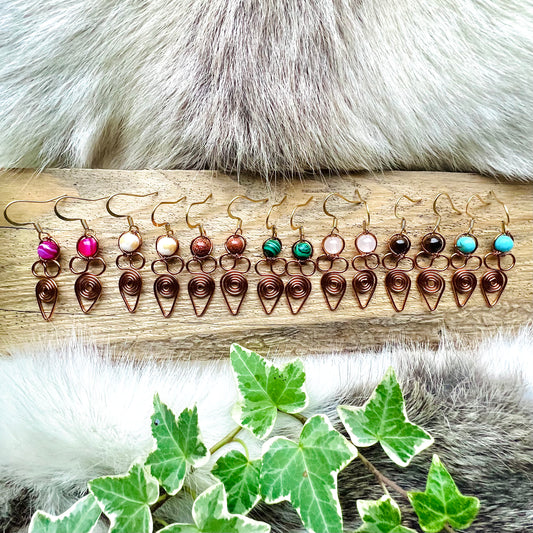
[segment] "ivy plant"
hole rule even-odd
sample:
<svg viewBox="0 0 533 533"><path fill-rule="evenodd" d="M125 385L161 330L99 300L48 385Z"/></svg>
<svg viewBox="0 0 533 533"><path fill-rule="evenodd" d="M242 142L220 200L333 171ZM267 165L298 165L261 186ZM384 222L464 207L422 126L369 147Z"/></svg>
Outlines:
<svg viewBox="0 0 533 533"><path fill-rule="evenodd" d="M409 421L400 384L393 370L389 369L366 403L361 406L338 406L338 414L349 438L345 437L323 413L306 418L302 413L308 405L303 362L298 359L279 367L246 348L233 344L230 350L230 360L240 397L232 413L237 427L209 449L202 439L196 406L190 406L177 415L155 394L151 422L153 448L146 457L138 458L126 474L92 479L88 484L88 493L58 517L38 510L31 519L29 533L91 533L102 515L108 518L109 533L151 533L155 530L166 533L269 533L270 525L248 518L247 514L261 501L265 506L287 500L295 508L305 529L312 533L341 533L345 531L337 487L337 476L350 462L359 460L373 474L385 493L379 500L358 500L354 503L361 519L354 533L414 533L413 529L404 526L399 506L389 492L389 488L412 507L421 529L428 533L468 528L476 518L480 506L478 498L463 495L437 455L433 455L424 491L406 491L382 473L362 454L361 449L379 444L385 455L399 467L406 468L414 457L433 444L433 439L427 431ZM154 513L169 500L181 497L186 492L191 503L188 523L167 523ZM302 427L296 439L272 435L280 412L294 418ZM251 458L245 440L262 440L262 454ZM204 475L193 479L194 471L202 468ZM197 496L195 492L200 483L203 492Z"/></svg>

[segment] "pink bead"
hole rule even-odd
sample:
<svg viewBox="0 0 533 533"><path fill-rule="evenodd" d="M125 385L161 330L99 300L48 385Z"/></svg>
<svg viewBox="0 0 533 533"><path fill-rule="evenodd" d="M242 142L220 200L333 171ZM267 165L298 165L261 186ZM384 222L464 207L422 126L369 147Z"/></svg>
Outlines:
<svg viewBox="0 0 533 533"><path fill-rule="evenodd" d="M55 242L51 240L44 240L38 245L37 251L39 258L43 260L52 260L56 259L59 255L60 250L59 245Z"/></svg>
<svg viewBox="0 0 533 533"><path fill-rule="evenodd" d="M98 249L98 243L95 238L90 236L86 236L79 239L77 246L78 253L84 257L93 257L97 253Z"/></svg>
<svg viewBox="0 0 533 533"><path fill-rule="evenodd" d="M361 233L357 238L355 243L358 250L362 253L373 253L377 246L377 239L373 234L369 233Z"/></svg>
<svg viewBox="0 0 533 533"><path fill-rule="evenodd" d="M340 236L336 235L329 235L324 239L322 244L323 250L326 254L332 256L340 254L344 248L344 240Z"/></svg>

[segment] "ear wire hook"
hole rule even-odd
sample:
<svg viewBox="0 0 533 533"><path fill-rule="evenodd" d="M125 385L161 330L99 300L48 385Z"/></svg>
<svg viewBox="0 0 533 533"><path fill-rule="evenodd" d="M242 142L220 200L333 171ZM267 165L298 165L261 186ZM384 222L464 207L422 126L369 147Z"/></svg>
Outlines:
<svg viewBox="0 0 533 533"><path fill-rule="evenodd" d="M85 219L81 218L72 218L66 217L60 213L58 209L58 205L62 202L68 199L72 199L91 202L101 201L107 199L107 197L104 197L93 199L71 196L61 196L56 202L54 206L54 211L56 215L59 218L65 221L80 221L85 231L88 232L93 231L89 227Z"/></svg>
<svg viewBox="0 0 533 533"><path fill-rule="evenodd" d="M473 194L468 200L466 204L465 211L465 212L470 218L470 224L467 233L472 233L475 222L475 217L469 212L469 208L472 201L476 198L484 205L489 205L490 203L483 200L481 196L478 194Z"/></svg>
<svg viewBox="0 0 533 533"><path fill-rule="evenodd" d="M272 237L276 237L277 235L277 228L275 224L271 224L269 223L269 219L274 208L277 207L281 206L286 200L288 195L284 195L284 196L280 202L273 204L269 210L265 220L266 228L268 229L272 229Z"/></svg>
<svg viewBox="0 0 533 533"><path fill-rule="evenodd" d="M231 200L227 207L227 213L229 217L238 221L237 227L235 231L235 235L242 232L242 218L235 216L231 211L231 207L233 203L239 199L244 199L254 203L263 203L268 201L268 198L260 199L252 199L247 196L243 195L238 195Z"/></svg>
<svg viewBox="0 0 533 533"><path fill-rule="evenodd" d="M496 202L497 202L503 206L506 216L506 221L502 220L502 232L505 233L507 232L507 227L510 223L510 215L507 207L505 203L498 198L495 193L494 190L490 190L488 194L488 197L492 196Z"/></svg>
<svg viewBox="0 0 533 533"><path fill-rule="evenodd" d="M364 204L365 206L366 211L367 215L367 219L363 221L363 231L366 231L368 226L370 226L370 213L369 209L368 204L362 197L358 189L356 189L354 193L354 197L358 197L360 199L355 201L355 203L360 204Z"/></svg>
<svg viewBox="0 0 533 533"><path fill-rule="evenodd" d="M210 193L203 201L195 202L191 203L188 208L186 212L186 222L189 228L193 229L198 227L200 232L200 236L205 236L205 232L203 224L200 222L195 224L191 224L189 219L190 209L195 205L200 205L206 203L208 200L212 198L212 193Z"/></svg>
<svg viewBox="0 0 533 533"><path fill-rule="evenodd" d="M123 193L117 193L109 197L106 203L106 209L110 215L119 218L127 218L128 223L130 227L130 229L135 226L133 219L130 215L125 215L116 213L112 211L110 206L113 199L118 196L124 196L139 197L139 198L143 197L154 196L158 195L158 191L153 192L145 194Z"/></svg>
<svg viewBox="0 0 533 533"><path fill-rule="evenodd" d="M4 210L3 215L7 222L14 226L23 226L32 225L39 234L40 235L45 233L39 223L34 221L26 222L17 222L12 219L7 215L8 209L11 206L18 203L32 203L41 204L53 202L56 202L60 199L65 197L65 195L63 195L44 201L38 201L16 200L11 202L7 204Z"/></svg>
<svg viewBox="0 0 533 533"><path fill-rule="evenodd" d="M296 226L294 224L294 218L296 210L309 204L314 198L312 195L305 203L299 204L295 206L291 214L290 221L290 225L293 230L299 230L299 234L300 240L304 240L303 224Z"/></svg>
<svg viewBox="0 0 533 533"><path fill-rule="evenodd" d="M328 211L327 207L327 203L330 198L334 196L338 197L352 204L358 204L361 202L358 200L350 200L344 196L339 193L330 193L325 199L323 203L323 210L326 215L333 218L332 234L334 231L338 231L338 219L335 215Z"/></svg>
<svg viewBox="0 0 533 533"><path fill-rule="evenodd" d="M456 208L449 194L445 192L440 192L435 198L433 202L433 210L437 217L436 224L432 232L437 233L439 230L442 217L440 213L437 208L437 202L441 196L447 197L454 212L458 214L462 214L462 212Z"/></svg>
<svg viewBox="0 0 533 533"><path fill-rule="evenodd" d="M160 206L165 205L176 204L186 199L186 196L182 196L182 197L175 201L166 201L158 203L154 208L151 214L151 221L155 227L160 227L164 226L167 234L168 235L172 234L172 230L169 221L160 222L156 222L155 218L155 214L157 210Z"/></svg>
<svg viewBox="0 0 533 533"><path fill-rule="evenodd" d="M416 204L421 202L421 199L413 199L410 197L406 195L402 195L397 201L394 208L394 215L396 218L401 220L401 226L400 233L404 233L405 232L406 224L406 220L404 216L400 217L398 214L398 207L402 199L404 198L411 202L411 203Z"/></svg>

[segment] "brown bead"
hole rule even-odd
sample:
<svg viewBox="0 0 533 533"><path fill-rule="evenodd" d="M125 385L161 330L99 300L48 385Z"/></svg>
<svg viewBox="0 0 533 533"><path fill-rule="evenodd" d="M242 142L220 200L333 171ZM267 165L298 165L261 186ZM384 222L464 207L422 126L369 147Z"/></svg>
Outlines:
<svg viewBox="0 0 533 533"><path fill-rule="evenodd" d="M246 241L242 236L238 235L231 235L226 241L225 246L227 250L231 254L235 254L239 255L243 253L245 249L246 245Z"/></svg>
<svg viewBox="0 0 533 533"><path fill-rule="evenodd" d="M191 251L194 256L200 257L204 257L210 254L212 248L212 244L209 238L205 236L199 236L194 239L191 244Z"/></svg>

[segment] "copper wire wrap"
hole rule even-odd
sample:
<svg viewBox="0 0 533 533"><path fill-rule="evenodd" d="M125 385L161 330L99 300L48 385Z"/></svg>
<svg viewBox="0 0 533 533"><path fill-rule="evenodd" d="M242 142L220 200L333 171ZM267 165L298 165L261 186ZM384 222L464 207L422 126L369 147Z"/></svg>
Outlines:
<svg viewBox="0 0 533 533"><path fill-rule="evenodd" d="M284 284L282 279L278 276L274 274L261 275L262 276L258 283L257 290L260 301L266 314L270 315L273 311L279 301L284 290ZM271 302L270 307L266 306L267 302Z"/></svg>
<svg viewBox="0 0 533 533"><path fill-rule="evenodd" d="M302 308L311 292L312 286L310 281L306 276L300 275L294 275L288 281L285 286L285 292L290 310L292 314L297 314ZM300 304L296 307L292 306L293 301L300 301Z"/></svg>
<svg viewBox="0 0 533 533"><path fill-rule="evenodd" d="M396 312L400 312L404 310L411 287L411 280L409 276L405 271L399 270L392 270L386 273L384 282L385 282L386 291L392 306ZM393 295L403 295L403 301L401 298L395 299Z"/></svg>
<svg viewBox="0 0 533 533"><path fill-rule="evenodd" d="M102 292L102 286L100 280L95 275L88 273L84 273L76 279L75 286L75 293L81 309L85 314L89 313L100 297ZM85 300L91 304L87 307L85 304Z"/></svg>
<svg viewBox="0 0 533 533"><path fill-rule="evenodd" d="M135 270L125 270L119 280L119 290L127 309L130 313L134 313L137 308L142 288L142 276Z"/></svg>
<svg viewBox="0 0 533 533"><path fill-rule="evenodd" d="M483 262L486 267L493 270L509 271L515 266L516 260L515 256L511 253L503 253L489 252L484 258ZM504 264L504 260L508 262L508 265ZM494 262L496 264L491 264Z"/></svg>
<svg viewBox="0 0 533 533"><path fill-rule="evenodd" d="M461 308L465 306L473 293L477 285L477 279L474 273L470 270L461 269L456 271L453 275L451 281L454 295L457 306Z"/></svg>
<svg viewBox="0 0 533 533"><path fill-rule="evenodd" d="M437 307L439 303L445 288L445 280L436 270L424 270L417 276L417 285L421 294L423 297L430 311L434 311Z"/></svg>
<svg viewBox="0 0 533 533"><path fill-rule="evenodd" d="M507 284L508 278L504 271L491 269L484 273L481 279L481 291L488 306L492 307L497 304ZM495 296L491 299L491 295Z"/></svg>
<svg viewBox="0 0 533 533"><path fill-rule="evenodd" d="M220 286L228 308L232 315L237 315L242 305L248 289L248 282L245 276L240 271L231 270L225 273L220 280ZM231 305L231 303L228 297L238 299L236 307Z"/></svg>
<svg viewBox="0 0 533 533"><path fill-rule="evenodd" d="M167 274L162 274L154 281L154 294L163 316L166 318L170 317L174 309L180 289L179 281L174 276ZM166 311L163 305L163 300L172 300L170 307Z"/></svg>
<svg viewBox="0 0 533 533"><path fill-rule="evenodd" d="M196 316L200 317L206 312L215 290L215 283L213 278L207 274L203 273L197 273L189 280L188 287L188 291ZM196 306L195 299L200 300L208 299L207 301L202 309L200 309Z"/></svg>
<svg viewBox="0 0 533 533"><path fill-rule="evenodd" d="M38 260L33 264L31 269L32 273L35 277L39 277L56 278L60 274L61 270L60 263L56 260ZM43 271L38 271L40 267Z"/></svg>
<svg viewBox="0 0 533 533"><path fill-rule="evenodd" d="M56 282L50 278L46 277L40 279L36 285L35 289L36 297L41 314L44 320L49 321L51 318L57 302L58 294L58 288ZM44 309L46 304L48 310Z"/></svg>
<svg viewBox="0 0 533 533"><path fill-rule="evenodd" d="M335 311L338 307L345 293L347 284L345 277L340 272L331 271L323 274L321 278L321 288L324 294L328 306L331 311Z"/></svg>
<svg viewBox="0 0 533 533"><path fill-rule="evenodd" d="M361 270L353 277L352 284L357 302L361 309L365 309L370 302L377 286L377 276L372 270ZM363 299L359 296L367 296Z"/></svg>

